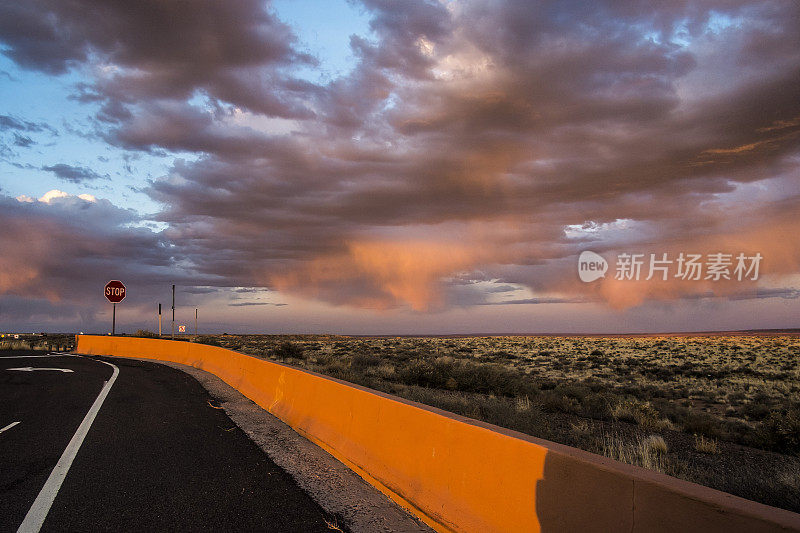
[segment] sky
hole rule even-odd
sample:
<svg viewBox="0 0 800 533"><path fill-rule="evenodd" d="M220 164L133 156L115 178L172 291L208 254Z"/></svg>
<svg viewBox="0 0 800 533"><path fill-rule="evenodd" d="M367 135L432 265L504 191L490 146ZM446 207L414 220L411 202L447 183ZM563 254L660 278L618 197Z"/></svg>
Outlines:
<svg viewBox="0 0 800 533"><path fill-rule="evenodd" d="M672 332L800 327L800 4L793 0L643 1L341 0L211 1L32 0L0 3L0 331L110 332L111 310L102 289L111 278L125 282L128 297L117 306L117 331L156 330L158 302L169 329L172 284L176 284L176 323L192 331L197 308L200 332L392 334Z"/></svg>

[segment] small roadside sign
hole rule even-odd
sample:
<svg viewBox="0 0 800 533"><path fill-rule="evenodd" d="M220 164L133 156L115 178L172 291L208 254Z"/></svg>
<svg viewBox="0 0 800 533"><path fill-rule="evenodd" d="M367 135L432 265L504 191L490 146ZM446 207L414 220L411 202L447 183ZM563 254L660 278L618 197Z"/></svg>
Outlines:
<svg viewBox="0 0 800 533"><path fill-rule="evenodd" d="M112 325L112 336L115 335L116 304L125 299L126 293L126 289L123 283L118 280L111 280L104 286L104 295L107 299L107 300L113 304Z"/></svg>
<svg viewBox="0 0 800 533"><path fill-rule="evenodd" d="M104 290L104 294L108 301L112 303L118 303L125 299L126 293L126 289L124 285L121 281L117 280L111 280L105 285Z"/></svg>

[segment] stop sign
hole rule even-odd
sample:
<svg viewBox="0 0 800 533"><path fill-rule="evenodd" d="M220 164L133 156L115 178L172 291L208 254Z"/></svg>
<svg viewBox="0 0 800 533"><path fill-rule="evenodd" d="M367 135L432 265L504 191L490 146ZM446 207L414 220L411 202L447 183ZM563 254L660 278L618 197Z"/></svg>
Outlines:
<svg viewBox="0 0 800 533"><path fill-rule="evenodd" d="M124 285L121 281L117 280L111 280L105 285L104 290L104 294L107 299L112 303L119 303L125 298L126 294L126 289Z"/></svg>

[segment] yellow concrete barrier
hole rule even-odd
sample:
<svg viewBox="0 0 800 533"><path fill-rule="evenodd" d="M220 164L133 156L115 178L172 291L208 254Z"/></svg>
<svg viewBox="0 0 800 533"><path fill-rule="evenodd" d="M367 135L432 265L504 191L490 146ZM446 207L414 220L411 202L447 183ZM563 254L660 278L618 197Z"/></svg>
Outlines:
<svg viewBox="0 0 800 533"><path fill-rule="evenodd" d="M76 352L82 354L148 358L190 365L214 374L319 445L439 531L491 532L496 531L519 532L761 532L800 531L799 515L575 449L493 426L324 376L220 348L187 342L135 338L79 335Z"/></svg>

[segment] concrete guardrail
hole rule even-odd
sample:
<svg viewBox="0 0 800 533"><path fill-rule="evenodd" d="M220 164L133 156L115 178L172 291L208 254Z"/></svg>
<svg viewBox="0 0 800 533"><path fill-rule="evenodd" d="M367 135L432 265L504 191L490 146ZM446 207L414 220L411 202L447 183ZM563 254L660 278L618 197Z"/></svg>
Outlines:
<svg viewBox="0 0 800 533"><path fill-rule="evenodd" d="M340 460L379 489L439 531L489 532L696 532L744 533L800 531L800 515L572 448L487 424L321 375L212 346L186 342L136 338L79 335L76 353L156 359L190 365L214 374Z"/></svg>

